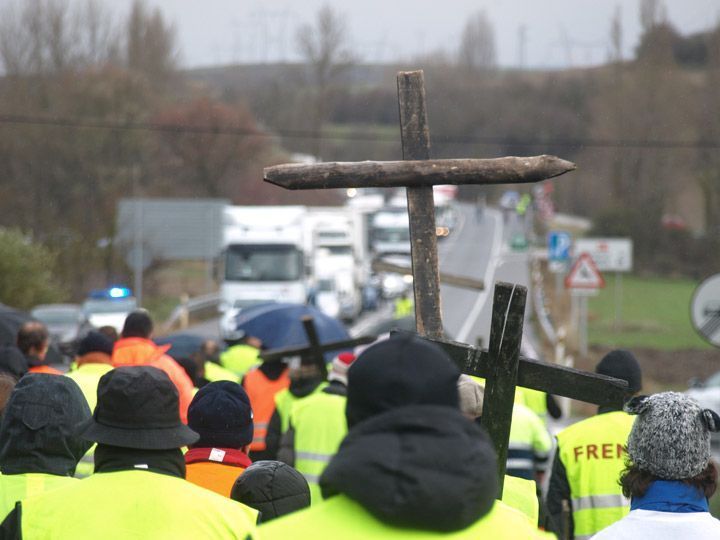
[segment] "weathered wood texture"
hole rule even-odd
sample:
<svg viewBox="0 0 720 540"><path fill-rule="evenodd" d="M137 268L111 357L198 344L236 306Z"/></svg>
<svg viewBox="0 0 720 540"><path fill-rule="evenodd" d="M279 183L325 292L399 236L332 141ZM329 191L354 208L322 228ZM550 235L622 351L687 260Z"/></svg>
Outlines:
<svg viewBox="0 0 720 540"><path fill-rule="evenodd" d="M606 407L620 408L624 402L630 395L627 382L623 380L532 359L520 355L517 382L517 386L538 390L544 392ZM463 373L487 379L493 361L489 352L463 343L443 339L441 340L429 340L442 347Z"/></svg>
<svg viewBox="0 0 720 540"><path fill-rule="evenodd" d="M295 356L306 357L310 357L317 353L317 348L312 346L298 346L294 347L281 348L264 351L258 356L265 361L273 361ZM330 342L319 345L319 350L323 353L348 349L351 349L357 346L372 343L377 339L377 336L366 335L352 339Z"/></svg>
<svg viewBox="0 0 720 540"><path fill-rule="evenodd" d="M315 326L313 317L309 315L305 315L301 319L309 344L309 348L311 352L309 356L303 358L303 360L307 359L320 367L325 379L327 376L327 368L319 338Z"/></svg>
<svg viewBox="0 0 720 540"><path fill-rule="evenodd" d="M440 272L439 277L441 283L463 288L477 290L484 290L485 286L483 280L480 280L448 273ZM380 260L376 260L371 264L373 271L378 272L392 272L402 274L412 274L412 269L404 266L395 264Z"/></svg>
<svg viewBox="0 0 720 540"><path fill-rule="evenodd" d="M482 423L493 441L497 455L500 492L498 498L502 496L502 489L506 466L510 430L519 362L519 355L522 337L527 288L519 285L499 282L495 285L494 293L489 344L489 354L492 359L485 385L485 396L482 417Z"/></svg>
<svg viewBox="0 0 720 540"><path fill-rule="evenodd" d="M441 184L483 184L532 183L555 177L576 169L575 164L553 156L542 155L529 157L505 157L493 159L445 159L421 161L400 161L378 162L374 161L354 162L330 162L314 164L285 164L264 168L264 180L287 189L320 189L325 188L431 186Z"/></svg>
<svg viewBox="0 0 720 540"><path fill-rule="evenodd" d="M414 291L416 327L418 334L432 338L440 338L444 335L441 314L439 276L433 190L431 184L421 187L407 187L407 195ZM397 77L399 112L403 156L403 160L429 160L430 140L425 95L423 71L412 72L400 72Z"/></svg>

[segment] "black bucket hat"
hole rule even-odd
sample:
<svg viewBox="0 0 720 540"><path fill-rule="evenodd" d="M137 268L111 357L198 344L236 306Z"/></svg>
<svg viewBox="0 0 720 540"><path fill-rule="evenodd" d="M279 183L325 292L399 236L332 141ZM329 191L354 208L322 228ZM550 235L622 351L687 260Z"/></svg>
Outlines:
<svg viewBox="0 0 720 540"><path fill-rule="evenodd" d="M178 448L192 444L198 440L199 436L180 421L178 392L166 373L156 368L147 366L117 367L101 378L98 386L97 403L93 416L81 433L82 437L93 442L125 448L152 450L164 450Z"/></svg>

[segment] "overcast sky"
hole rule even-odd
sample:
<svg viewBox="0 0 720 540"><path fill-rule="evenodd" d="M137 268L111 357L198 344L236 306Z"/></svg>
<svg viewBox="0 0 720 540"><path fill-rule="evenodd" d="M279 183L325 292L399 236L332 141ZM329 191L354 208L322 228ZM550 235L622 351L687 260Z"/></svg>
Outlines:
<svg viewBox="0 0 720 540"><path fill-rule="evenodd" d="M158 6L177 27L183 65L192 67L217 64L296 60L295 33L299 24L311 21L317 9L326 2L346 17L350 44L363 61L370 62L404 60L439 49L454 53L466 18L475 11L484 9L495 26L498 62L502 66L512 67L520 65L519 27L526 26L525 66L538 68L578 66L603 62L607 56L610 20L617 5L621 7L625 55L630 57L639 37L638 8L639 0L145 0L149 5ZM669 18L682 33L689 33L706 29L716 21L720 12L720 0L665 0ZM127 9L132 0L103 0L118 10Z"/></svg>

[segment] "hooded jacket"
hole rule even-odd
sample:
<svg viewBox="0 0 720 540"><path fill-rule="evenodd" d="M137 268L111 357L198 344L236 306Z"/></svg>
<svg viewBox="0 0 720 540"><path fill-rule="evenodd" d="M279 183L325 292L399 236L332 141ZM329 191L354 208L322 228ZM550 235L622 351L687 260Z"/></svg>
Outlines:
<svg viewBox="0 0 720 540"><path fill-rule="evenodd" d="M73 476L78 461L90 447L91 443L77 436L77 426L90 418L91 412L82 392L75 382L68 378L45 374L28 374L22 378L15 388L7 405L0 427L0 470L3 475L35 472L66 476Z"/></svg>
<svg viewBox="0 0 720 540"><path fill-rule="evenodd" d="M391 410L368 419L354 426L319 480L324 499L341 493L359 503L377 519L391 525L443 532L456 531L468 527L491 510L497 492L496 459L488 438L477 425L467 419L457 410L448 407L428 405L414 405Z"/></svg>
<svg viewBox="0 0 720 540"><path fill-rule="evenodd" d="M77 436L76 426L90 418L90 410L80 389L75 382L63 376L44 374L27 374L17 384L8 402L0 427L0 511L3 517L12 509L17 501L31 495L35 495L73 481L72 477L79 461L92 444Z"/></svg>

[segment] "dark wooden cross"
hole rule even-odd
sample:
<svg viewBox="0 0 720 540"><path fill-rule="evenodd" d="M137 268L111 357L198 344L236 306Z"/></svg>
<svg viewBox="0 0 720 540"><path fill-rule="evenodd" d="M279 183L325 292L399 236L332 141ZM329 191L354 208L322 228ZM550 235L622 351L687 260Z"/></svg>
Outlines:
<svg viewBox="0 0 720 540"><path fill-rule="evenodd" d="M520 285L499 282L495 284L489 343L489 349L485 350L461 343L447 340L424 338L442 347L464 374L485 378L485 388L482 423L493 441L498 457L498 471L501 491L505 472L516 385L607 407L620 408L628 396L628 385L626 381L521 357L520 353L527 289Z"/></svg>
<svg viewBox="0 0 720 540"><path fill-rule="evenodd" d="M403 161L378 162L370 161L351 163L336 162L312 164L291 164L274 166L264 169L264 180L287 189L318 189L360 187L406 187L411 241L411 252L415 305L416 327L419 334L433 338L441 338L443 334L440 298L436 231L432 185L447 184L498 184L535 182L558 176L574 169L574 164L553 156L519 157L508 157L496 159L453 159L429 160L430 145L423 75L423 71L399 72L397 77Z"/></svg>
<svg viewBox="0 0 720 540"><path fill-rule="evenodd" d="M312 316L307 315L302 318L302 322L308 341L308 345L304 346L298 346L274 349L261 352L260 357L263 361L278 361L284 358L296 357L300 357L303 362L308 362L317 364L326 376L326 363L324 357L324 353L328 352L352 349L357 346L374 342L378 336L367 335L345 340L321 343Z"/></svg>
<svg viewBox="0 0 720 540"><path fill-rule="evenodd" d="M499 184L535 182L561 175L576 168L574 164L552 156L435 160L429 160L429 136L422 71L398 73L399 113L404 161L343 163L293 164L270 167L264 170L265 181L290 189L317 189L359 187L406 187L410 228L412 268L415 299L416 327L418 334L441 345L465 373L486 378L483 423L489 432L497 451L501 487L503 482L515 390L517 385L604 405L620 405L625 397L627 384L623 381L526 359L519 357L527 290L523 286L499 283L495 288L489 351L444 340L440 307L438 262L432 186L438 184Z"/></svg>

